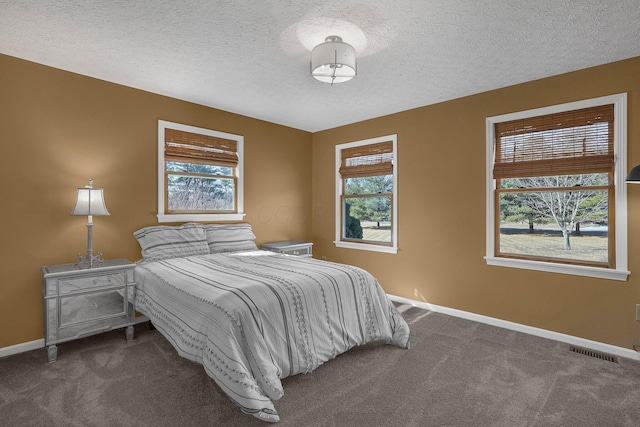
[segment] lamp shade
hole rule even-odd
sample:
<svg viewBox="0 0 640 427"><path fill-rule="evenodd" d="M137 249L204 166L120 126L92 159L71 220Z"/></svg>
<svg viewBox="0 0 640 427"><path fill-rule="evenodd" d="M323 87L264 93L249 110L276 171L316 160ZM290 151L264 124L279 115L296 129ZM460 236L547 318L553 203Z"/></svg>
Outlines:
<svg viewBox="0 0 640 427"><path fill-rule="evenodd" d="M103 190L104 189L86 187L77 189L77 198L76 203L70 215L85 216L100 216L111 215L107 210L104 199Z"/></svg>
<svg viewBox="0 0 640 427"><path fill-rule="evenodd" d="M356 58L355 49L349 44L342 42L341 38L337 36L330 36L325 39L325 42L317 46L312 50L311 57L311 75L317 80L331 84L345 82L356 76Z"/></svg>
<svg viewBox="0 0 640 427"><path fill-rule="evenodd" d="M640 183L640 165L638 165L631 169L631 170L628 174L627 179L626 177L626 182L631 183Z"/></svg>

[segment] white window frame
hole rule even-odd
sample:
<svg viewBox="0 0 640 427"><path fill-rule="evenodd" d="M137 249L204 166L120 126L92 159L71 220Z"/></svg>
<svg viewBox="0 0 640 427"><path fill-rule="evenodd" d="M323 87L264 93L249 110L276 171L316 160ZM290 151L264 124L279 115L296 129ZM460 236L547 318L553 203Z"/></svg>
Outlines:
<svg viewBox="0 0 640 427"><path fill-rule="evenodd" d="M243 136L202 128L160 120L158 120L158 222L216 221L241 221L245 217L243 198L244 194L243 187L243 165L244 161L243 150L244 137ZM237 147L238 163L235 169L237 181L236 195L237 199L237 213L225 213L221 214L213 213L189 213L171 214L165 212L165 192L166 188L164 148L165 144L164 136L166 128L237 141Z"/></svg>
<svg viewBox="0 0 640 427"><path fill-rule="evenodd" d="M398 184L397 173L398 169L397 152L397 134L390 135L336 145L335 175L336 188L335 211L335 239L334 243L335 247L396 254L398 250L398 235L397 231L398 215ZM372 243L347 242L341 240L343 223L342 222L342 205L343 185L341 175L339 171L342 159L341 154L343 149L384 142L392 141L393 149L393 177L392 218L391 224L392 240L392 245L384 245Z"/></svg>
<svg viewBox="0 0 640 427"><path fill-rule="evenodd" d="M627 104L627 93L613 95L518 112L486 118L486 253L485 260L488 265L534 270L625 281L630 273L627 269L628 256L627 251L627 193L626 188ZM598 106L607 104L614 104L614 152L615 166L614 170L615 202L615 269L608 268L498 257L495 256L495 197L496 181L493 177L493 168L495 156L495 124L502 122Z"/></svg>

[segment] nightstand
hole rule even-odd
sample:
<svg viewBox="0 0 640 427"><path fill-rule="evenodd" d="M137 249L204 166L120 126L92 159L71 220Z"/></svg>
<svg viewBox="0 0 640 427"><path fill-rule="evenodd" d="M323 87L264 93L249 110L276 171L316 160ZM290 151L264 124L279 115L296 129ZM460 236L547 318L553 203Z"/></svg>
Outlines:
<svg viewBox="0 0 640 427"><path fill-rule="evenodd" d="M297 241L280 241L282 242L262 243L260 249L263 250L270 251L284 254L293 255L304 257L312 257L312 247L313 243Z"/></svg>
<svg viewBox="0 0 640 427"><path fill-rule="evenodd" d="M125 259L105 260L98 267L82 269L75 263L42 267L43 279L45 345L49 363L55 362L57 358L57 344L68 341L120 328L126 328L126 341L132 341L135 311L134 302L135 285L134 276L135 264Z"/></svg>

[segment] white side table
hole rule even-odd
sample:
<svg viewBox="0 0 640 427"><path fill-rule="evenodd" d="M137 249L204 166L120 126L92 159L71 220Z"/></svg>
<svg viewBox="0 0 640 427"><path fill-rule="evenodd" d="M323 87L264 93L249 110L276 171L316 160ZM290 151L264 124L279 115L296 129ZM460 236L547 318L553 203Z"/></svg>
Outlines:
<svg viewBox="0 0 640 427"><path fill-rule="evenodd" d="M135 289L134 272L135 264L125 259L105 260L98 267L81 269L75 263L42 267L43 279L44 314L44 332L49 364L57 360L57 344L68 341L120 328L126 328L126 338L128 342L133 339L135 315Z"/></svg>
<svg viewBox="0 0 640 427"><path fill-rule="evenodd" d="M260 249L279 253L298 256L305 257L312 257L312 247L313 243L308 242L294 241L280 241L282 242L262 243Z"/></svg>

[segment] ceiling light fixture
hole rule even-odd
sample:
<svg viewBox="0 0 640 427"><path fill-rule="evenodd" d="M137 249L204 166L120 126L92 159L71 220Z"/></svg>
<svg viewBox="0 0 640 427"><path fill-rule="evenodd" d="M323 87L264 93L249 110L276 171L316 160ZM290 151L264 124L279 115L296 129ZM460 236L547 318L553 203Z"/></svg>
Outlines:
<svg viewBox="0 0 640 427"><path fill-rule="evenodd" d="M325 42L317 46L312 50L311 57L311 75L316 79L322 82L333 84L345 82L351 79L357 75L355 49L350 45L343 42L341 37L337 36L330 36L325 39Z"/></svg>

